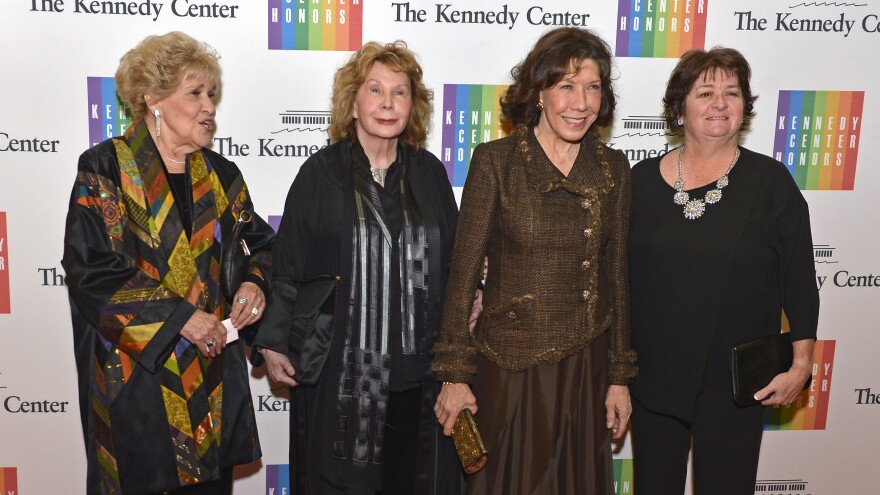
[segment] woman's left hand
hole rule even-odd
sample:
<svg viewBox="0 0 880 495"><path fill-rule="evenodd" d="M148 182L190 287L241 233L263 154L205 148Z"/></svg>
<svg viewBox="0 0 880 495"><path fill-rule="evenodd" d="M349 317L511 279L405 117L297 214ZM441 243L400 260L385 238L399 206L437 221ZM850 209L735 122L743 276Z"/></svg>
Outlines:
<svg viewBox="0 0 880 495"><path fill-rule="evenodd" d="M810 369L801 370L791 369L774 377L769 385L755 394L755 399L760 401L763 406L781 406L789 404L796 400L802 390L803 386L810 374Z"/></svg>
<svg viewBox="0 0 880 495"><path fill-rule="evenodd" d="M610 385L606 395L605 405L606 407L606 427L612 430L612 438L616 440L623 438L626 432L632 411L630 396L628 387L624 385Z"/></svg>
<svg viewBox="0 0 880 495"><path fill-rule="evenodd" d="M266 305L265 301L265 297L261 289L255 284L251 282L243 282L233 298L230 316L234 329L241 329L258 321L262 316Z"/></svg>
<svg viewBox="0 0 880 495"><path fill-rule="evenodd" d="M804 385L812 372L812 359L815 342L812 338L793 342L793 364L789 370L774 377L770 384L756 393L754 398L759 401L765 406L785 405L790 404L796 400L802 390Z"/></svg>

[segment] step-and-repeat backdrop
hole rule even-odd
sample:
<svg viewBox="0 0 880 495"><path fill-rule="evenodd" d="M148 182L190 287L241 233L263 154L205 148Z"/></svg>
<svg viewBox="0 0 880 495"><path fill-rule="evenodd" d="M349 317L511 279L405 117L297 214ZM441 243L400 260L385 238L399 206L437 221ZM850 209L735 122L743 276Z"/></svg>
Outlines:
<svg viewBox="0 0 880 495"><path fill-rule="evenodd" d="M613 48L619 105L615 121L604 133L609 144L625 152L632 163L665 152L672 145L661 117L661 95L677 57L689 49L726 45L741 50L753 66L757 116L743 144L786 163L811 207L817 278L822 304L813 386L794 407L769 409L756 494L829 495L876 493L876 469L880 451L880 341L876 323L880 318L880 226L878 211L880 129L872 117L880 114L877 55L880 44L880 5L876 1L804 2L797 0L410 0L3 0L0 4L0 494L35 495L83 493L85 464L77 404L71 326L61 256L65 213L79 154L90 146L124 130L130 121L118 108L112 78L121 55L146 36L180 29L214 46L222 56L223 94L213 148L240 165L261 215L278 220L288 188L304 160L328 143L326 131L332 74L364 41L405 39L418 55L435 96L433 124L427 147L444 161L457 195L466 178L470 153L478 143L500 137L498 98L509 82L509 72L542 33L556 26L585 26L600 34ZM252 370L252 390L264 449L263 461L237 470L236 493L291 494L286 478L289 403L280 391L272 391L261 369ZM614 455L618 494L634 494L630 445L625 441Z"/></svg>

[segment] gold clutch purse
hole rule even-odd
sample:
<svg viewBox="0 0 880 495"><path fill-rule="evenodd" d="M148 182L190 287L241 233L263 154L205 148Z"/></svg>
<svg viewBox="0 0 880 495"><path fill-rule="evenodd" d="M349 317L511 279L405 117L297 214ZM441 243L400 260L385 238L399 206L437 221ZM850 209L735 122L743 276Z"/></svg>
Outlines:
<svg viewBox="0 0 880 495"><path fill-rule="evenodd" d="M483 468L486 464L488 459L488 452L484 444L473 415L469 409L463 408L457 417L453 427L452 435L452 439L463 468L467 474L472 474L477 472Z"/></svg>

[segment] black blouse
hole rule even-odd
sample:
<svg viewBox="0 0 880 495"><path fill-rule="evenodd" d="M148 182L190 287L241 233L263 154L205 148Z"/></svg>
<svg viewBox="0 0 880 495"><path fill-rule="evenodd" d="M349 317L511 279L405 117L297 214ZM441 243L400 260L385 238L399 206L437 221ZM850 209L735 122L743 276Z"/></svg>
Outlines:
<svg viewBox="0 0 880 495"><path fill-rule="evenodd" d="M784 166L768 157L741 148L741 157L729 176L730 181L719 203L708 205L702 217L694 220L685 219L682 206L673 203L674 189L660 176L660 157L646 160L633 167L631 227L629 240L632 344L639 356L639 375L632 387L633 395L648 409L689 420L695 399L704 386L732 388L727 351L732 345L780 331L782 309L788 318L793 340L816 339L819 302L812 251L808 205ZM689 191L691 199L703 198L706 192L715 187L714 183Z"/></svg>

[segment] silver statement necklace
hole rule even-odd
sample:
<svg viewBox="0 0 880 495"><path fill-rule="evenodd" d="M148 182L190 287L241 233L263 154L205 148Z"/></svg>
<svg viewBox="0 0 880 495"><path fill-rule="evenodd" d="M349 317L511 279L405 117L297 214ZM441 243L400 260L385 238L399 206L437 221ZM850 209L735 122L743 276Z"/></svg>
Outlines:
<svg viewBox="0 0 880 495"><path fill-rule="evenodd" d="M706 204L714 204L719 202L722 197L722 189L729 184L729 173L736 163L740 155L739 149L737 147L732 161L722 177L717 180L715 188L708 191L703 199L695 199L691 200L688 193L684 191L684 183L682 177L682 157L684 146L682 146L679 151L677 165L678 176L674 185L675 193L673 199L674 203L683 207L683 213L686 219L693 220L702 216L705 211Z"/></svg>

